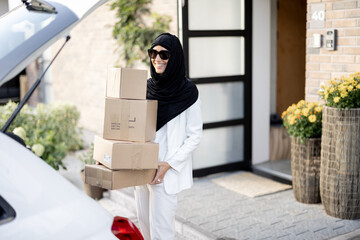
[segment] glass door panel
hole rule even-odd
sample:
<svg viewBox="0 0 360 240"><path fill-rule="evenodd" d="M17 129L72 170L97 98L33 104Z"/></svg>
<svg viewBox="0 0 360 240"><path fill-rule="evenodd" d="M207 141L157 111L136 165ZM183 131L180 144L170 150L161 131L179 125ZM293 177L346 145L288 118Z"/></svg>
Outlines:
<svg viewBox="0 0 360 240"><path fill-rule="evenodd" d="M226 127L210 129L204 131L202 140L199 146L195 151L193 155L194 159L197 159L193 163L193 168L197 169L232 163L244 160L244 126L234 126L232 127Z"/></svg>
<svg viewBox="0 0 360 240"><path fill-rule="evenodd" d="M244 37L198 37L189 39L189 74L190 78L199 78L212 77L225 76L244 75Z"/></svg>
<svg viewBox="0 0 360 240"><path fill-rule="evenodd" d="M207 123L225 121L229 120L240 119L244 117L244 86L243 82L229 82L225 83L205 84L197 85L200 93L200 97L202 104L203 123Z"/></svg>
<svg viewBox="0 0 360 240"><path fill-rule="evenodd" d="M244 0L190 0L189 3L189 30L240 30L244 29Z"/></svg>

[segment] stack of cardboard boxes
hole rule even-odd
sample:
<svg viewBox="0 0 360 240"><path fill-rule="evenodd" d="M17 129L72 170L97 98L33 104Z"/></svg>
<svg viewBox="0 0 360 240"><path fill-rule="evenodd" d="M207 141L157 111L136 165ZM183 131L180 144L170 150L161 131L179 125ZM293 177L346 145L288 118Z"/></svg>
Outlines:
<svg viewBox="0 0 360 240"><path fill-rule="evenodd" d="M118 68L108 68L108 77L106 86L105 110L105 114L103 130L103 137L95 136L93 158L101 164L99 165L85 165L85 182L89 184L108 189L116 189L150 183L154 178L158 164L158 154L159 148L158 144L151 142L155 137L156 131L157 109L157 101L153 100L146 100L147 76L147 70L141 70Z"/></svg>

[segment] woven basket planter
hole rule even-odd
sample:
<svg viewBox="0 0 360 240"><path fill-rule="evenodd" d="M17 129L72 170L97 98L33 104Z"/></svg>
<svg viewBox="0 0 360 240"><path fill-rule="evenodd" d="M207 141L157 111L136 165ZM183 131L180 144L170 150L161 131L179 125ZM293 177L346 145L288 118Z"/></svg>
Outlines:
<svg viewBox="0 0 360 240"><path fill-rule="evenodd" d="M317 203L321 202L320 195L319 185L320 173L320 165L321 143L321 138L312 138L308 139L305 143L300 143L299 139L291 136L291 159L292 181L294 196L296 200L302 203Z"/></svg>
<svg viewBox="0 0 360 240"><path fill-rule="evenodd" d="M360 218L360 108L345 110L339 110L335 108L327 107L323 107L323 114L322 143L320 177L320 189L321 197L326 213L331 216L343 219L356 219Z"/></svg>
<svg viewBox="0 0 360 240"><path fill-rule="evenodd" d="M81 171L81 178L84 185L84 189L87 195L92 198L96 200L102 199L103 197L103 193L106 190L100 187L90 185L86 183L85 182L85 176L84 171Z"/></svg>

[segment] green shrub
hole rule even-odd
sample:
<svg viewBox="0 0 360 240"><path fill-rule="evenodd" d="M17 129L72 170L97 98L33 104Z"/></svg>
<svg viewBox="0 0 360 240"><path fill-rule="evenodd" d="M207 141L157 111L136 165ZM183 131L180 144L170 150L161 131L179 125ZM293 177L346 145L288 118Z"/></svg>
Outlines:
<svg viewBox="0 0 360 240"><path fill-rule="evenodd" d="M168 31L171 20L171 17L166 15L160 15L156 13L151 13L150 8L151 0L115 0L111 2L111 10L115 10L117 21L114 26L113 31L113 36L117 41L122 50L122 55L126 62L126 67L132 67L135 61L141 60L144 63L149 64L149 59L147 55L147 50L151 45L152 41L161 33Z"/></svg>
<svg viewBox="0 0 360 240"><path fill-rule="evenodd" d="M89 149L88 149L81 154L80 154L78 158L85 164L95 164L96 162L93 158L94 145L93 141L90 145Z"/></svg>
<svg viewBox="0 0 360 240"><path fill-rule="evenodd" d="M66 169L62 161L68 151L77 150L82 148L81 130L78 126L78 122L80 114L76 108L77 107L66 104L56 104L46 105L39 103L36 108L30 108L26 104L10 126L8 131L22 136L26 144L32 148L33 152L39 156L55 169L58 170L60 166L65 169ZM0 126L3 126L14 110L17 106L15 102L10 102L5 105L0 107Z"/></svg>

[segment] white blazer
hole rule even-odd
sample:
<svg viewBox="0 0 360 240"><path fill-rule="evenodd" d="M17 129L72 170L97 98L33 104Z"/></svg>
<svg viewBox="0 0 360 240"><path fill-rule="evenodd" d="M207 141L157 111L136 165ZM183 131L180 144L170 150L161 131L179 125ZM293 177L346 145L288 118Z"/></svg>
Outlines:
<svg viewBox="0 0 360 240"><path fill-rule="evenodd" d="M165 161L168 162L171 167L164 176L164 185L166 193L171 194L176 194L183 190L191 187L193 183L192 170L192 153L199 144L202 137L202 130L203 125L200 106L201 104L199 97L196 102L186 110L176 117L167 123L167 142L168 146L167 153L165 156Z"/></svg>

